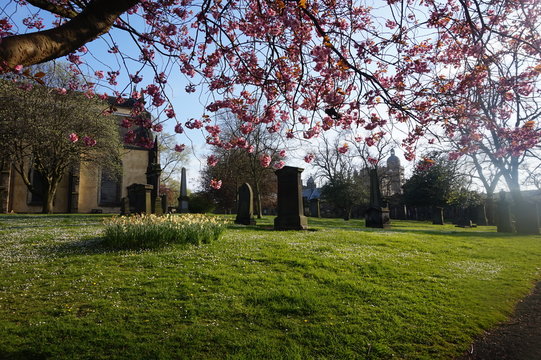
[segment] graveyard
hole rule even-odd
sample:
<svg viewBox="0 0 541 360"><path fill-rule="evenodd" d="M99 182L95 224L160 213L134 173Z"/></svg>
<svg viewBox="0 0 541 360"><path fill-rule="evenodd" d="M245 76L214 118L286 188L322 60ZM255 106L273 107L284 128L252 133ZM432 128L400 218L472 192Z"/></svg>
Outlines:
<svg viewBox="0 0 541 360"><path fill-rule="evenodd" d="M466 228L415 221L393 221L391 229L366 228L363 219L308 218L306 231L274 231L274 217L265 216L254 225L236 225L234 216L221 216L228 223L222 237L208 244L173 245L154 249L133 250L111 249L102 245L105 215L0 215L0 254L2 261L0 281L0 355L7 359L101 359L198 358L202 359L251 358L430 359L452 359L465 353L474 339L509 317L518 301L530 292L539 276L541 257L540 237L498 233L493 225Z"/></svg>

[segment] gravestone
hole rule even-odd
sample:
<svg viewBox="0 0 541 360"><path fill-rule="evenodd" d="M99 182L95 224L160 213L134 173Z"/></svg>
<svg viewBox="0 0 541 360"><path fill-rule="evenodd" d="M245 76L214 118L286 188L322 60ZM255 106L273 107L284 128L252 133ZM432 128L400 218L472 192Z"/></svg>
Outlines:
<svg viewBox="0 0 541 360"><path fill-rule="evenodd" d="M390 222L389 209L385 206L384 206L379 185L379 181L377 171L376 169L370 169L370 204L368 209L366 213L366 227L373 228L390 228Z"/></svg>
<svg viewBox="0 0 541 360"><path fill-rule="evenodd" d="M435 225L444 225L444 217L443 212L444 208L442 207L434 206L432 209L432 223Z"/></svg>
<svg viewBox="0 0 541 360"><path fill-rule="evenodd" d="M158 142L157 137L154 142L154 146L148 153L148 164L146 174L147 179L147 183L153 186L151 193L151 212L159 215L163 214L161 207L160 190L159 192L160 182L160 177L162 170L159 161L159 155Z"/></svg>
<svg viewBox="0 0 541 360"><path fill-rule="evenodd" d="M278 186L277 203L277 216L274 221L274 230L303 230L307 229L307 219L303 214L302 188L301 175L303 169L295 167L286 166L276 171Z"/></svg>
<svg viewBox="0 0 541 360"><path fill-rule="evenodd" d="M510 210L508 201L507 201L505 193L502 190L500 193L500 199L497 205L497 232L508 233L514 233L514 227L511 218Z"/></svg>
<svg viewBox="0 0 541 360"><path fill-rule="evenodd" d="M239 187L238 192L238 204L237 215L235 221L236 224L249 225L255 225L256 222L253 216L253 193L251 187L248 183L245 183Z"/></svg>
<svg viewBox="0 0 541 360"><path fill-rule="evenodd" d="M153 186L148 184L133 184L127 187L130 209L130 213L144 213L148 214L152 213L152 194Z"/></svg>
<svg viewBox="0 0 541 360"><path fill-rule="evenodd" d="M539 222L536 204L523 200L518 204L516 205L516 209L515 213L516 217L516 231L520 234L535 235L539 235Z"/></svg>
<svg viewBox="0 0 541 360"><path fill-rule="evenodd" d="M189 208L187 192L187 187L186 168L182 167L181 172L180 197L179 195L178 202L178 211L176 212L183 213L187 213L189 212Z"/></svg>
<svg viewBox="0 0 541 360"><path fill-rule="evenodd" d="M121 198L120 214L123 216L130 215L130 206L129 199L128 197L125 197Z"/></svg>
<svg viewBox="0 0 541 360"><path fill-rule="evenodd" d="M321 217L320 208L320 200L316 198L315 199L311 199L309 202L310 212L310 216L319 218Z"/></svg>
<svg viewBox="0 0 541 360"><path fill-rule="evenodd" d="M163 194L162 196L161 194L161 205L162 211L165 215L165 213L169 213L169 207L167 194Z"/></svg>

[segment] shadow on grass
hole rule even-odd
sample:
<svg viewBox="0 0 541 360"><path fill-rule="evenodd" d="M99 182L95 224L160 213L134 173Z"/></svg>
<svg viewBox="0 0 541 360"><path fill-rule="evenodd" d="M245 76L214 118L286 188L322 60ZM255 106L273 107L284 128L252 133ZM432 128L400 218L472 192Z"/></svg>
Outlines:
<svg viewBox="0 0 541 360"><path fill-rule="evenodd" d="M87 255L105 255L109 254L113 255L117 255L129 253L145 253L150 251L157 252L173 248L178 249L187 249L196 245L187 243L185 244L168 244L160 246L143 248L131 247L113 247L106 243L106 238L102 236L103 237L91 237L83 238L77 241L51 245L45 245L40 247L41 250L48 254L52 254L58 257L63 257Z"/></svg>

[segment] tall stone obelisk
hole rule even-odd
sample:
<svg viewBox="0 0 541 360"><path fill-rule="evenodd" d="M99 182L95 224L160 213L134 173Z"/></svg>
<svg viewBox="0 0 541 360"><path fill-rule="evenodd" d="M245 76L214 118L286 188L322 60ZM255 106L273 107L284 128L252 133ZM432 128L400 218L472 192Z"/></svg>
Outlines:
<svg viewBox="0 0 541 360"><path fill-rule="evenodd" d="M178 212L181 213L188 213L189 211L188 199L187 192L187 187L186 168L182 166L181 172L181 176L180 195L178 199Z"/></svg>

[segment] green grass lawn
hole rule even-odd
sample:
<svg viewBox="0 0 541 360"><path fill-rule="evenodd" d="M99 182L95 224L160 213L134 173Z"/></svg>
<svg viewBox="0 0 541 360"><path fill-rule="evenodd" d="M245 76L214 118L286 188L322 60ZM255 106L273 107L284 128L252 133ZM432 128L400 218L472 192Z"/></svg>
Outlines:
<svg viewBox="0 0 541 360"><path fill-rule="evenodd" d="M514 236L497 234L493 227L466 229L415 222L394 222L391 230L366 229L360 220L308 219L313 232L272 232L272 217L265 218L255 227L230 226L221 240L201 246L179 246L143 251L113 251L100 246L102 216L34 216L0 215L0 359L176 359L311 359L451 359L466 350L473 338L509 316L516 302L527 294L541 277L541 236Z"/></svg>

